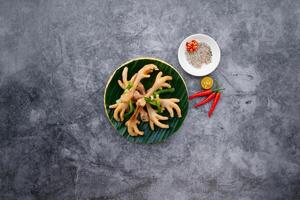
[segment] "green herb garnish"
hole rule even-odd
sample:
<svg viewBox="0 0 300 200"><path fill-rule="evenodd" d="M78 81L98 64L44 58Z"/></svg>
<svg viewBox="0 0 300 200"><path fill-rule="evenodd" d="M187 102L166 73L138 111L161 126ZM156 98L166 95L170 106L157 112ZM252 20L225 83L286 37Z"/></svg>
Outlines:
<svg viewBox="0 0 300 200"><path fill-rule="evenodd" d="M126 89L128 90L132 88L133 86L133 84L129 81L127 86Z"/></svg>
<svg viewBox="0 0 300 200"><path fill-rule="evenodd" d="M165 89L160 89L155 92L154 91L154 95L158 95L168 93L173 93L175 90L175 88L169 88Z"/></svg>
<svg viewBox="0 0 300 200"><path fill-rule="evenodd" d="M146 97L144 97L145 101L151 105L155 106L156 108L157 106L157 111L158 113L162 113L163 111L162 106L161 108L160 100L158 99L153 99Z"/></svg>
<svg viewBox="0 0 300 200"><path fill-rule="evenodd" d="M134 111L135 109L131 100L129 102L129 112L128 112L124 115L125 117L126 118L130 116Z"/></svg>

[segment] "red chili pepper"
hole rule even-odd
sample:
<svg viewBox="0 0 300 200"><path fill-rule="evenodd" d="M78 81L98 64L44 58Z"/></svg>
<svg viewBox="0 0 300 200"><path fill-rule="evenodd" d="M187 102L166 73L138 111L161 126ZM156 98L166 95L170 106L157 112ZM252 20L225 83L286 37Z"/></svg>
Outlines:
<svg viewBox="0 0 300 200"><path fill-rule="evenodd" d="M186 42L186 50L189 52L193 52L197 51L198 47L198 42L195 40L190 41L192 42Z"/></svg>
<svg viewBox="0 0 300 200"><path fill-rule="evenodd" d="M221 94L220 92L217 92L215 96L214 100L208 113L208 117L212 117L210 116L212 115L215 108L220 98Z"/></svg>
<svg viewBox="0 0 300 200"><path fill-rule="evenodd" d="M194 108L198 107L207 103L213 99L215 97L216 93L215 91L214 93L212 93L205 99L194 105Z"/></svg>
<svg viewBox="0 0 300 200"><path fill-rule="evenodd" d="M197 97L207 96L211 94L212 93L214 92L210 89L208 90L206 90L198 92L190 96L189 95L189 100L193 99Z"/></svg>

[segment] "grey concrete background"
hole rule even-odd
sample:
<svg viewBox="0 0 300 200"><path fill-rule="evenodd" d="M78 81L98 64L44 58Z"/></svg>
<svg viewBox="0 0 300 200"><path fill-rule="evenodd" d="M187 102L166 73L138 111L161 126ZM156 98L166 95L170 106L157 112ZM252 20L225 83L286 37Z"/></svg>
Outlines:
<svg viewBox="0 0 300 200"><path fill-rule="evenodd" d="M0 4L0 199L7 200L15 199L30 200L70 199L91 200L111 199L188 200L210 199L239 200L300 200L300 86L300 1L241 1L237 0L215 1L148 1L110 1L80 0L26 1L2 0ZM174 65L185 78L190 93L199 90L199 79L188 75L180 67L177 60L177 49L181 41L187 36L195 33L206 33L215 38L219 44L222 52L222 58L219 68L212 74L226 89L212 119L206 118L207 106L197 110L190 108L186 121L178 133L162 144L152 145L139 145L128 142L117 134L110 125L103 111L103 94L106 80L117 66L126 60L141 56L158 57Z"/></svg>

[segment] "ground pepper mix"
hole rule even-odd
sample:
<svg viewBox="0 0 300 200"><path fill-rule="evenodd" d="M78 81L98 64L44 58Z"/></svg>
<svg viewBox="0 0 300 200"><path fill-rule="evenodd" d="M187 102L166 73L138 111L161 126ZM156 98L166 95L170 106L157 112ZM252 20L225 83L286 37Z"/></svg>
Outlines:
<svg viewBox="0 0 300 200"><path fill-rule="evenodd" d="M201 42L197 42L197 49L196 49L193 51L191 51L188 47L190 43L189 42L186 44L187 48L186 54L188 62L193 66L199 68L204 64L208 64L211 63L212 56L212 52L210 46L205 43ZM194 39L193 41L192 40L193 44L195 43Z"/></svg>

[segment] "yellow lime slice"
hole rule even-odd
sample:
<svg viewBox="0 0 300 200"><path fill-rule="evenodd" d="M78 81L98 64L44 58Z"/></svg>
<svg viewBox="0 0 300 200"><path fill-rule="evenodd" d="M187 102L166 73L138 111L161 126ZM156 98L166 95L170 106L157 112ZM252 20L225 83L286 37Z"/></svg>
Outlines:
<svg viewBox="0 0 300 200"><path fill-rule="evenodd" d="M203 78L202 79L200 83L202 88L205 89L211 89L213 85L214 82L212 78L208 76L207 76Z"/></svg>

